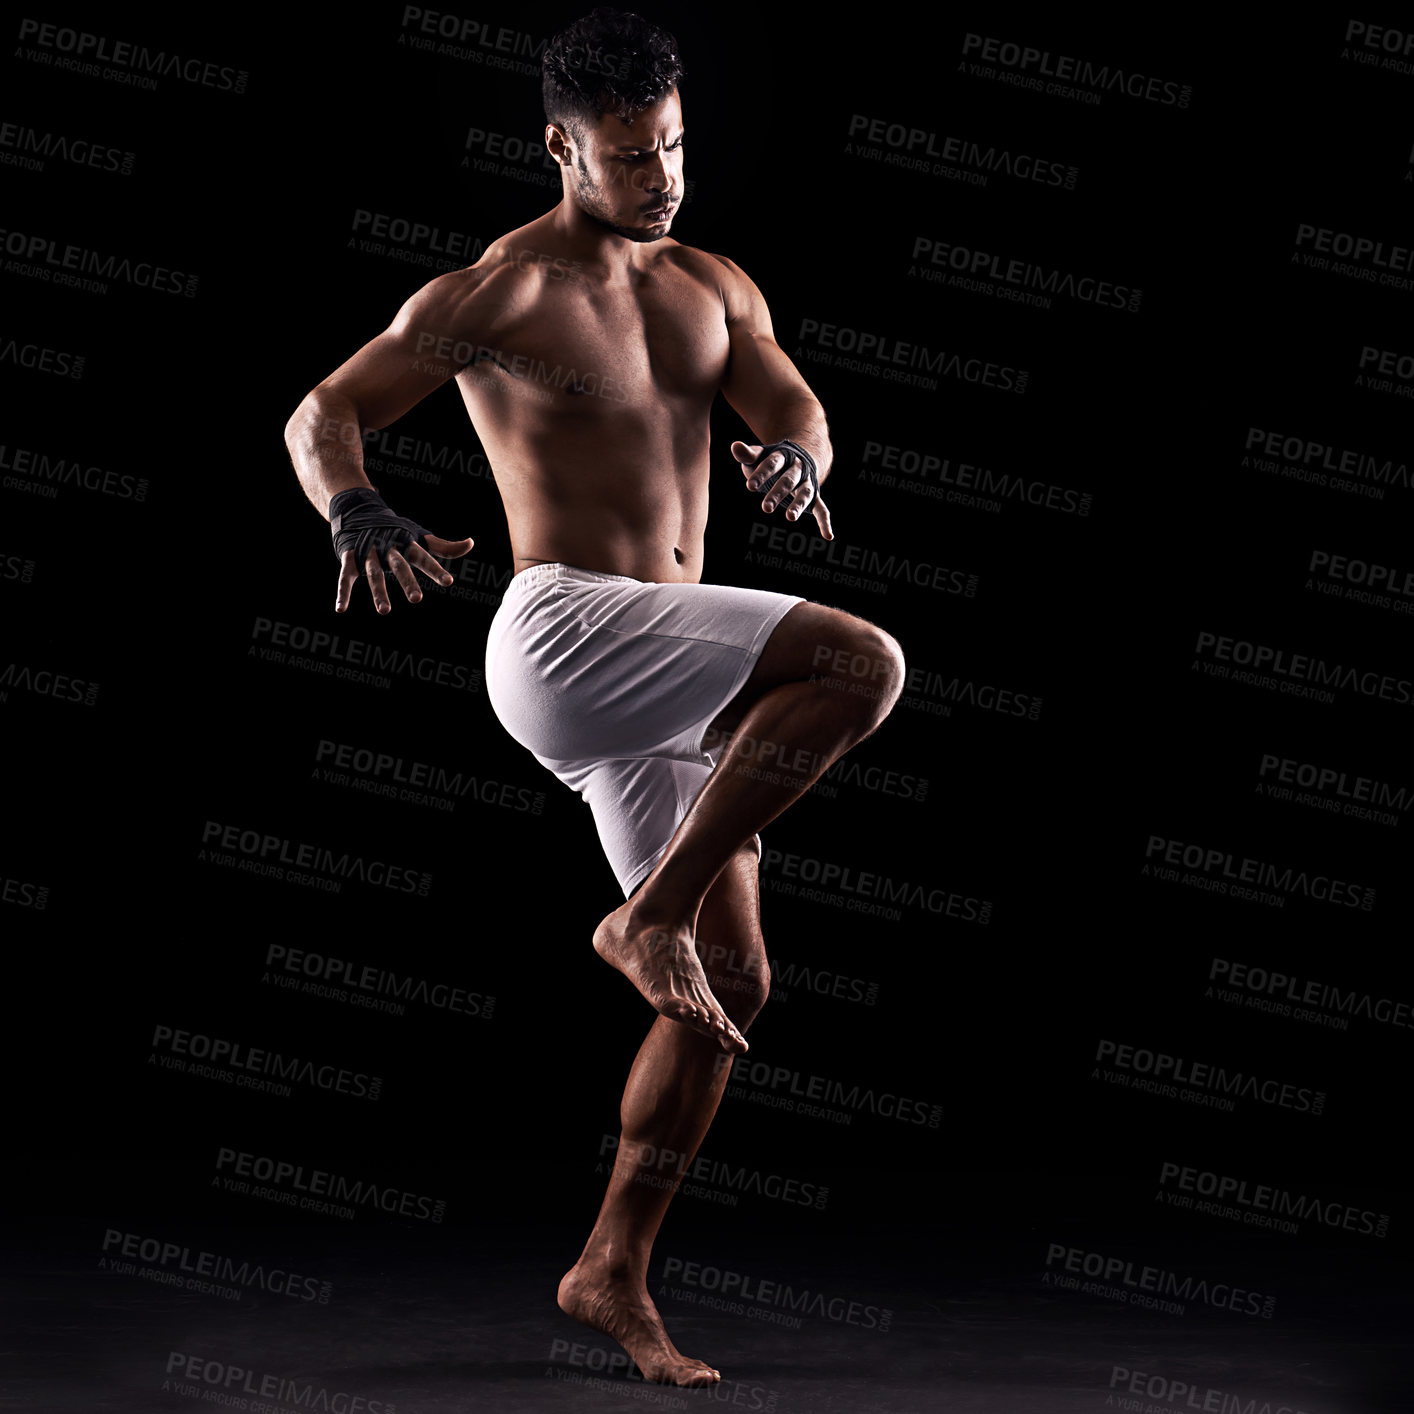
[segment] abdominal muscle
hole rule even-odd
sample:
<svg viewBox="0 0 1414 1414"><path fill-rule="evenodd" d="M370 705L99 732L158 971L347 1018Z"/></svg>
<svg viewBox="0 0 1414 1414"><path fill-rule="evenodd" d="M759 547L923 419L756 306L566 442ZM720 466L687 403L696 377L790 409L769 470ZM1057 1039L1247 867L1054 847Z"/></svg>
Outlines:
<svg viewBox="0 0 1414 1414"><path fill-rule="evenodd" d="M583 396L560 391L534 398L485 368L465 371L456 379L493 471L507 517L516 574L538 563L555 562L650 582L693 583L701 581L707 508L710 406L687 407L684 399L658 399L647 417L619 405L593 406Z"/></svg>

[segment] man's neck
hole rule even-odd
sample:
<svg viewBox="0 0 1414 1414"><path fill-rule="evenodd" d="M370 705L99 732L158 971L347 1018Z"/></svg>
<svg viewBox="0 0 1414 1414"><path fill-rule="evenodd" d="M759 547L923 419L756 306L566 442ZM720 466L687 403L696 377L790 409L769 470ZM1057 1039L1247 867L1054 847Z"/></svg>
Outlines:
<svg viewBox="0 0 1414 1414"><path fill-rule="evenodd" d="M597 266L611 277L625 276L645 268L650 257L647 247L656 243L638 242L620 234L587 213L567 195L550 214L554 229L570 250L572 258L587 266Z"/></svg>

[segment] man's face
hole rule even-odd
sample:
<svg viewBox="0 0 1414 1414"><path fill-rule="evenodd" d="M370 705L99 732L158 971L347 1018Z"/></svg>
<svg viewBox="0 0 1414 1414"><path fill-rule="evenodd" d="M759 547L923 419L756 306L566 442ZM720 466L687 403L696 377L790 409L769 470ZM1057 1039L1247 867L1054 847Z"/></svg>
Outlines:
<svg viewBox="0 0 1414 1414"><path fill-rule="evenodd" d="M640 242L651 242L666 236L683 192L683 129L679 96L673 89L663 99L626 120L606 111L595 128L583 127L583 143L574 144L570 188L576 202L591 218L625 238Z"/></svg>

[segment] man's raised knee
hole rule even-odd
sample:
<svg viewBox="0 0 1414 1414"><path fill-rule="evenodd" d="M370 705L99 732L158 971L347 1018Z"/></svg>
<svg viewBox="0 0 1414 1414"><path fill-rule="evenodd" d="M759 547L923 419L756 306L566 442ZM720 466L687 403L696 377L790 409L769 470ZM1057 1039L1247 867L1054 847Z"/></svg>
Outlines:
<svg viewBox="0 0 1414 1414"><path fill-rule="evenodd" d="M907 674L902 648L890 634L863 620L852 620L840 635L816 644L812 660L812 674L815 680L848 693L866 707L871 704L876 721L881 721L895 703L902 690Z"/></svg>
<svg viewBox="0 0 1414 1414"><path fill-rule="evenodd" d="M769 965L763 952L730 993L732 1000L729 1005L719 992L718 996L734 1025L744 1032L764 1007L769 997L771 977Z"/></svg>

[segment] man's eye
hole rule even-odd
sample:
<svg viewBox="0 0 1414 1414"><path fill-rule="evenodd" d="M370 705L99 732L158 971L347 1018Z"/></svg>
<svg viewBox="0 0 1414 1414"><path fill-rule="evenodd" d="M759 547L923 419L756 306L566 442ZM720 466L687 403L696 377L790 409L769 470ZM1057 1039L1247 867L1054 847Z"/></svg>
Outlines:
<svg viewBox="0 0 1414 1414"><path fill-rule="evenodd" d="M629 154L620 156L619 160L626 162L633 162L641 160L646 154L641 152L639 153ZM683 139L679 139L677 142L664 148L665 153L680 150L683 146Z"/></svg>

